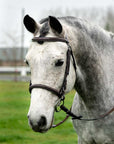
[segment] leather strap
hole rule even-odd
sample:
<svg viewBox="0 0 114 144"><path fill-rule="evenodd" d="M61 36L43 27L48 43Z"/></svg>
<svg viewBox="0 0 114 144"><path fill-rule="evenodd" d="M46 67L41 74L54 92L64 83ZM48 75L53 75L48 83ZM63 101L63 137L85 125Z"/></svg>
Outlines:
<svg viewBox="0 0 114 144"><path fill-rule="evenodd" d="M61 96L59 92L60 91L58 91L55 89L46 85L40 84L34 84L30 86L29 85L29 90L30 94L32 90L34 88L39 88L44 89L50 91L54 94L58 96L60 99L61 97Z"/></svg>
<svg viewBox="0 0 114 144"><path fill-rule="evenodd" d="M77 120L88 121L94 121L99 120L104 118L110 114L114 111L114 107L109 111L108 112L104 114L99 116L100 117L88 119L82 118L82 116L77 116L70 111L72 110L68 110L64 105L62 105L60 106L63 111L67 113L66 114L70 116L71 118L72 116L72 120L79 119Z"/></svg>
<svg viewBox="0 0 114 144"><path fill-rule="evenodd" d="M46 42L62 42L69 43L67 40L67 39L55 37L35 37L31 40L34 42L43 42L41 41Z"/></svg>

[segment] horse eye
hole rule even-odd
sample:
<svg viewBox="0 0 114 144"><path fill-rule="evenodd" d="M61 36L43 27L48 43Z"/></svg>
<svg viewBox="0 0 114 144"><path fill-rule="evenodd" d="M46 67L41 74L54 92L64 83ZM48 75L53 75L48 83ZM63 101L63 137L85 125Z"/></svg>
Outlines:
<svg viewBox="0 0 114 144"><path fill-rule="evenodd" d="M61 60L58 60L55 64L55 66L62 66L64 62L64 61L60 59Z"/></svg>

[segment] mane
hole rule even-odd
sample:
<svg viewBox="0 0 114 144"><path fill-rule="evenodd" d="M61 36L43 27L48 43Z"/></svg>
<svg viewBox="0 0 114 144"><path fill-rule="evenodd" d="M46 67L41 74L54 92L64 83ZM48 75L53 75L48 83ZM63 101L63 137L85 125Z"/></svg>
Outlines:
<svg viewBox="0 0 114 144"><path fill-rule="evenodd" d="M59 19L64 19L67 23L80 31L84 33L86 33L86 35L90 36L95 42L101 40L106 41L106 38L109 42L110 38L112 40L114 40L114 33L107 31L101 27L97 25L91 23L84 19L73 17L64 17Z"/></svg>
<svg viewBox="0 0 114 144"><path fill-rule="evenodd" d="M91 41L93 41L99 45L101 42L104 43L108 43L109 41L113 41L114 43L114 33L110 32L107 31L97 25L92 24L88 22L89 21L83 19L70 16L66 16L68 17L58 17L59 20L63 22L64 22L70 26L75 28L76 29L81 33L85 34L93 40ZM40 36L44 36L49 32L48 17L40 20L40 24L42 24L43 25L40 31Z"/></svg>

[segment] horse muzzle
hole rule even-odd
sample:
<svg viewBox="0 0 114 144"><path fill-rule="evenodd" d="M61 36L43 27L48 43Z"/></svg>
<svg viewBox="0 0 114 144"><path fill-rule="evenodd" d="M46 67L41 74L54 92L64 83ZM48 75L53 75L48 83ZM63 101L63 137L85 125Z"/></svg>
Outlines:
<svg viewBox="0 0 114 144"><path fill-rule="evenodd" d="M28 114L28 119L30 127L34 130L32 131L43 133L47 131L48 130L47 125L47 120L45 116L41 116L37 121L32 120Z"/></svg>

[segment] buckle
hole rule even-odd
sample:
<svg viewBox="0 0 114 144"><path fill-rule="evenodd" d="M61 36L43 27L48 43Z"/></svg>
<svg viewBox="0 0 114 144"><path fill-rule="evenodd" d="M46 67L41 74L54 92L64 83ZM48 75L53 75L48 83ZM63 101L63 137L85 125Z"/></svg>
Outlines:
<svg viewBox="0 0 114 144"><path fill-rule="evenodd" d="M60 112L61 110L61 106L64 105L64 101L65 97L64 94L60 100L60 103L59 104L55 106L55 110L56 112Z"/></svg>

